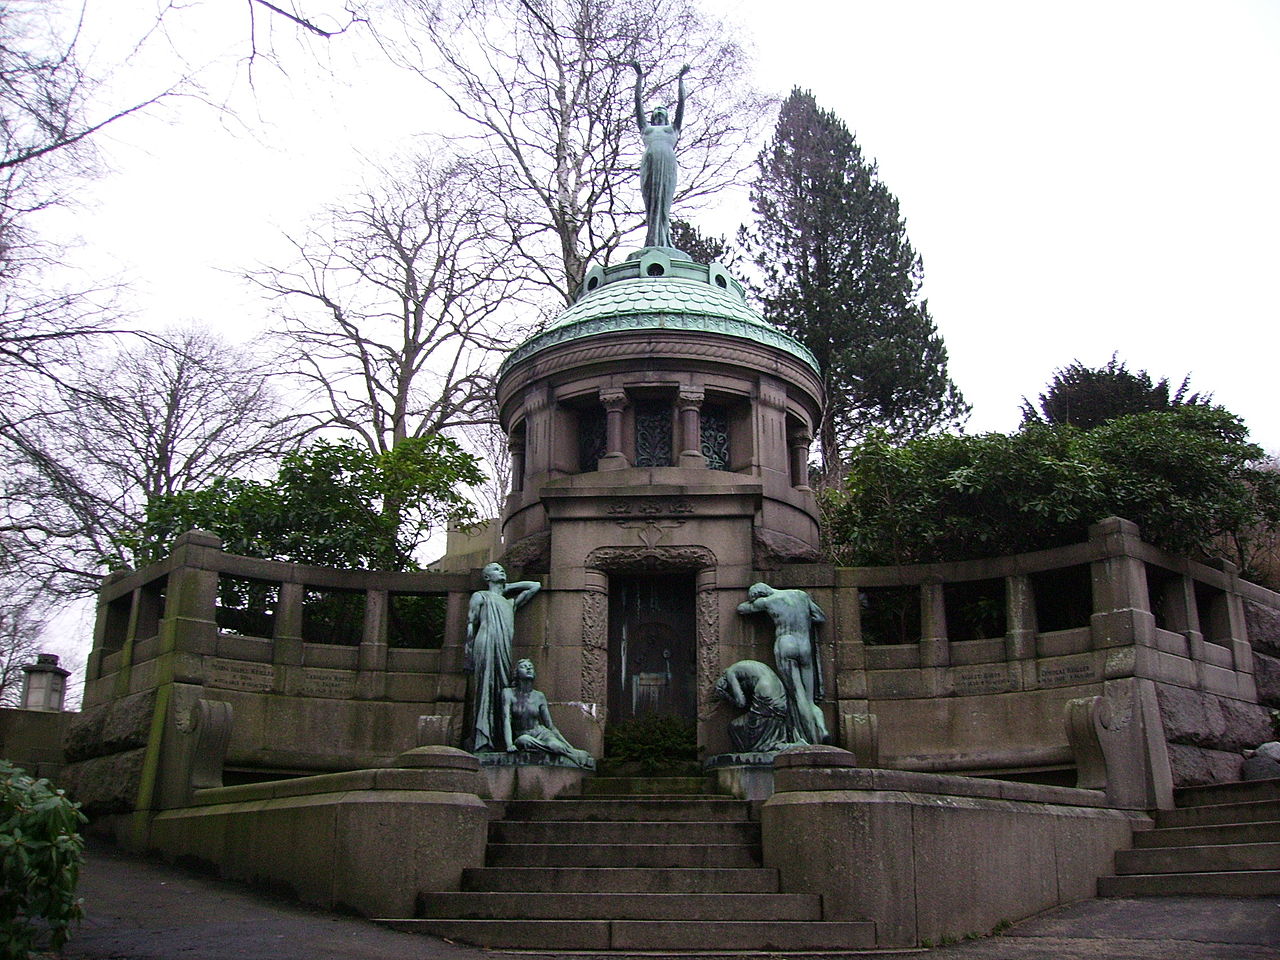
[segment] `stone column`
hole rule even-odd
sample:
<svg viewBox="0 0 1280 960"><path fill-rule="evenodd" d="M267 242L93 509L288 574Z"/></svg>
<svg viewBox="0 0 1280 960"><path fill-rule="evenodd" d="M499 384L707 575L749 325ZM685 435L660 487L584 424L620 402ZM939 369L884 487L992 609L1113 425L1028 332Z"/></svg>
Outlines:
<svg viewBox="0 0 1280 960"><path fill-rule="evenodd" d="M189 654L213 652L216 648L218 628L216 621L221 542L217 536L206 531L191 530L178 537L170 554L171 570L167 582L164 617L159 623L156 677L160 684L174 679L186 682L202 682L203 666L200 658ZM117 679L116 697L128 694L133 640L129 639ZM168 656L178 652L184 653L184 657Z"/></svg>
<svg viewBox="0 0 1280 960"><path fill-rule="evenodd" d="M1007 631L1005 637L1005 656L1012 674L1017 677L1018 689L1033 689L1038 681L1036 660L1038 627L1033 587L1029 575L1013 575L1005 578L1005 594Z"/></svg>
<svg viewBox="0 0 1280 960"><path fill-rule="evenodd" d="M1167 588L1164 607L1164 611L1169 620L1168 629L1183 635L1187 641L1187 655L1194 661L1203 661L1205 640L1200 624L1193 579L1183 573Z"/></svg>
<svg viewBox="0 0 1280 960"><path fill-rule="evenodd" d="M1091 619L1092 646L1096 649L1128 645L1155 646L1155 619L1150 607L1145 565L1138 557L1141 541L1137 524L1113 516L1089 527L1090 542L1102 547L1103 559L1092 562L1093 605L1094 609ZM1108 669L1108 679L1127 674L1122 670L1114 674Z"/></svg>
<svg viewBox="0 0 1280 960"><path fill-rule="evenodd" d="M273 660L275 664L300 666L303 662L303 648L302 625L305 588L300 582L281 582L276 612L273 642Z"/></svg>
<svg viewBox="0 0 1280 960"><path fill-rule="evenodd" d="M379 699L385 696L387 676L386 672L388 655L387 630L387 611L389 596L387 590L371 589L365 593L365 613L361 641L358 652L358 674L356 680L356 695L364 699Z"/></svg>
<svg viewBox="0 0 1280 960"><path fill-rule="evenodd" d="M933 696L948 694L948 668L950 664L950 649L947 628L943 584L938 582L920 584L921 621L920 662L923 683L926 693Z"/></svg>
<svg viewBox="0 0 1280 960"><path fill-rule="evenodd" d="M1229 580L1225 598L1229 640L1232 651L1240 699L1257 701L1257 692L1253 651L1247 628L1243 601L1239 591L1238 567L1224 560L1221 565Z"/></svg>
<svg viewBox="0 0 1280 960"><path fill-rule="evenodd" d="M623 450L623 414L629 401L624 390L612 390L600 392L600 400L606 411L606 454L599 460L598 469L602 471L624 469L631 465Z"/></svg>
<svg viewBox="0 0 1280 960"><path fill-rule="evenodd" d="M799 489L806 490L810 489L808 473L808 459L812 437L807 432L800 431L790 434L789 441L791 485Z"/></svg>
<svg viewBox="0 0 1280 960"><path fill-rule="evenodd" d="M1036 656L1036 639L1038 631L1033 589L1029 577L1024 574L1005 577L1007 631L1006 636L1006 656L1009 660L1032 659Z"/></svg>
<svg viewBox="0 0 1280 960"><path fill-rule="evenodd" d="M679 392L678 403L682 448L679 454L678 465L682 467L705 467L706 459L701 450L701 431L700 408L704 398L704 390L696 388L682 388Z"/></svg>

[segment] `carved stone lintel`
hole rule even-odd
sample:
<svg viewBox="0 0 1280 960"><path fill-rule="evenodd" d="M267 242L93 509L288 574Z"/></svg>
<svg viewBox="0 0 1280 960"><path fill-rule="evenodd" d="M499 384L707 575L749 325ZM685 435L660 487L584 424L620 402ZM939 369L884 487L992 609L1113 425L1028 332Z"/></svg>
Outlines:
<svg viewBox="0 0 1280 960"><path fill-rule="evenodd" d="M639 537L645 548L651 550L657 548L658 542L666 535L669 530L678 528L684 525L685 521L681 519L669 519L663 520L647 519L645 520L619 520L615 521L619 527L626 529L636 529Z"/></svg>
<svg viewBox="0 0 1280 960"><path fill-rule="evenodd" d="M682 498L647 497L645 498L620 498L609 502L604 510L608 516L628 516L633 514L649 517L657 517L669 515L682 516L694 514L694 506L690 500Z"/></svg>
<svg viewBox="0 0 1280 960"><path fill-rule="evenodd" d="M716 555L707 547L690 545L683 546L627 547L601 547L591 551L585 562L585 567L611 571L667 569L695 569L716 566Z"/></svg>

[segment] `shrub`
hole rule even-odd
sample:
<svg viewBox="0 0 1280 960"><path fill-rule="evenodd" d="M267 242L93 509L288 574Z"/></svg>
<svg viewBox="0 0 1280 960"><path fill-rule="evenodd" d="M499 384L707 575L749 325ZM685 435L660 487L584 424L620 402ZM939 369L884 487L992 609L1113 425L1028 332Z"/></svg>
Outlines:
<svg viewBox="0 0 1280 960"><path fill-rule="evenodd" d="M610 723L605 732L604 754L610 761L627 762L638 762L642 773L652 775L673 764L687 763L698 759L696 735L696 726L693 722L674 717L655 715Z"/></svg>
<svg viewBox="0 0 1280 960"><path fill-rule="evenodd" d="M1031 422L1013 434L933 435L899 443L882 434L871 436L854 450L845 488L826 492L823 502L827 547L834 562L852 565L900 564L974 559L1048 548L1084 541L1090 524L1114 515L1138 522L1145 540L1170 551L1197 557L1225 555L1252 577L1250 542L1280 527L1280 474L1268 470L1241 421L1221 408L1193 405L1117 417L1089 430Z"/></svg>
<svg viewBox="0 0 1280 960"><path fill-rule="evenodd" d="M80 901L74 896L85 844L77 829L85 820L78 807L45 779L34 779L7 761L0 760L0 960L25 960L42 926L47 925L53 949L59 949L67 941L69 924L83 916Z"/></svg>

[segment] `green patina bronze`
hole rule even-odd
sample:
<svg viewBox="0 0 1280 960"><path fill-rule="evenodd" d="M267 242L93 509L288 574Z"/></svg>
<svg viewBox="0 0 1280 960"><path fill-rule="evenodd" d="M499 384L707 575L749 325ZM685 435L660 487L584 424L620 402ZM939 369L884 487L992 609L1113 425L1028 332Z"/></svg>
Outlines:
<svg viewBox="0 0 1280 960"><path fill-rule="evenodd" d="M646 248L622 263L591 269L575 303L548 328L515 348L499 369L499 380L515 365L542 351L573 341L602 334L649 329L673 330L724 335L774 347L800 360L816 373L820 369L812 353L797 340L766 322L745 300L742 287L718 264L706 265L668 257Z"/></svg>
<svg viewBox="0 0 1280 960"><path fill-rule="evenodd" d="M677 106L674 119L668 121L668 110L662 106L656 107L649 118L645 117L642 99L644 70L638 62L631 62L636 74L635 89L635 115L638 128L645 145L640 171L641 191L646 213L647 230L645 243L647 247L670 247L670 213L678 176L678 166L675 151L682 127L686 95L684 78L691 68L686 64L679 70Z"/></svg>

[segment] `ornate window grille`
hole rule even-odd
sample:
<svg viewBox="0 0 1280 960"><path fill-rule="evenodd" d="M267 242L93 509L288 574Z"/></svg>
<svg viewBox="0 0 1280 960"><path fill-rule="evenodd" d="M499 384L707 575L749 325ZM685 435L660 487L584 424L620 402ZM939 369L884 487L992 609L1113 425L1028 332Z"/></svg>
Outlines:
<svg viewBox="0 0 1280 960"><path fill-rule="evenodd" d="M724 408L704 405L701 410L701 452L706 459L707 468L725 471L729 470L729 449L728 418Z"/></svg>
<svg viewBox="0 0 1280 960"><path fill-rule="evenodd" d="M635 466L640 467L669 466L673 464L672 404L661 401L638 401L635 406L635 433L636 451Z"/></svg>

